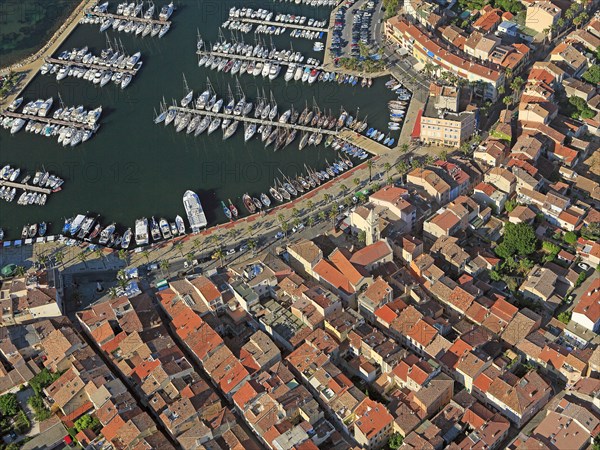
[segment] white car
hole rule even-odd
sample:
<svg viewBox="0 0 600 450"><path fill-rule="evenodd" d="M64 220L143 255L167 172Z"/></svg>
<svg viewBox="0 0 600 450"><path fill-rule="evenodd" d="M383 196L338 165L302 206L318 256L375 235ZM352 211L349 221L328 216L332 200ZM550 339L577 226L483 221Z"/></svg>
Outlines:
<svg viewBox="0 0 600 450"><path fill-rule="evenodd" d="M236 252L235 248L232 248L228 250L227 249L226 254L227 256L235 254Z"/></svg>
<svg viewBox="0 0 600 450"><path fill-rule="evenodd" d="M276 239L280 239L284 237L284 233L280 231L281 232L278 232L275 236Z"/></svg>
<svg viewBox="0 0 600 450"><path fill-rule="evenodd" d="M578 262L578 267L584 270L588 270L589 268L590 267L586 264L581 262L579 264Z"/></svg>

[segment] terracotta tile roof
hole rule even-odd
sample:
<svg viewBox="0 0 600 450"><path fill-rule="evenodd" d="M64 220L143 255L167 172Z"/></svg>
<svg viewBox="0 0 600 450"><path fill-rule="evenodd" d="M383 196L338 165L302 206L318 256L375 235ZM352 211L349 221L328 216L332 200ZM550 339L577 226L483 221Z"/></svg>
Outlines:
<svg viewBox="0 0 600 450"><path fill-rule="evenodd" d="M367 266L393 254L393 252L387 240L383 239L376 242L361 249L354 253L350 259L350 262L359 266Z"/></svg>
<svg viewBox="0 0 600 450"><path fill-rule="evenodd" d="M546 395L551 394L552 389L536 371L530 371L525 376L520 379L515 380L514 384L508 383L502 378L496 378L492 381L487 394L496 398L506 405L520 418L531 408Z"/></svg>
<svg viewBox="0 0 600 450"><path fill-rule="evenodd" d="M581 296L579 301L573 310L573 313L582 314L595 324L600 320L600 277L596 277L589 287L587 291Z"/></svg>
<svg viewBox="0 0 600 450"><path fill-rule="evenodd" d="M221 294L213 282L204 276L200 276L190 280L194 287L198 290L205 300L205 301L209 303L221 297Z"/></svg>
<svg viewBox="0 0 600 450"><path fill-rule="evenodd" d="M366 274L362 273L362 270L360 271L352 264L343 251L337 248L328 256L329 261L346 277L353 286L357 286L364 278Z"/></svg>
<svg viewBox="0 0 600 450"><path fill-rule="evenodd" d="M427 321L428 317L420 320L413 326L408 330L407 336L421 345L425 347L430 344L438 333L436 329Z"/></svg>
<svg viewBox="0 0 600 450"><path fill-rule="evenodd" d="M356 419L354 423L368 439L372 439L394 420L392 416L384 405L367 397L358 405L355 411Z"/></svg>
<svg viewBox="0 0 600 450"><path fill-rule="evenodd" d="M475 297L471 294L459 286L456 286L453 290L450 296L447 300L454 308L463 313L465 313L474 301Z"/></svg>
<svg viewBox="0 0 600 450"><path fill-rule="evenodd" d="M477 63L466 60L449 51L444 48L429 34L424 33L414 25L407 22L396 17L388 20L388 24L396 28L404 35L409 36L420 44L419 45L435 55L435 59L458 68L460 76L466 77L466 73L471 73L485 79L495 82L500 78L501 74L496 70Z"/></svg>
<svg viewBox="0 0 600 450"><path fill-rule="evenodd" d="M315 265L313 270L315 274L317 274L319 278L324 280L334 287L343 291L349 294L356 292L354 288L348 279L332 265L324 259L322 259Z"/></svg>
<svg viewBox="0 0 600 450"><path fill-rule="evenodd" d="M537 314L527 308L524 308L518 312L509 323L502 333L502 339L511 345L516 345L517 343L539 327L541 317Z"/></svg>
<svg viewBox="0 0 600 450"><path fill-rule="evenodd" d="M395 203L408 196L408 190L398 187L391 185L387 185L370 195L370 199L373 199L391 203Z"/></svg>
<svg viewBox="0 0 600 450"><path fill-rule="evenodd" d="M510 303L503 299L498 299L491 308L491 312L503 320L509 322L514 316L518 312L518 308Z"/></svg>

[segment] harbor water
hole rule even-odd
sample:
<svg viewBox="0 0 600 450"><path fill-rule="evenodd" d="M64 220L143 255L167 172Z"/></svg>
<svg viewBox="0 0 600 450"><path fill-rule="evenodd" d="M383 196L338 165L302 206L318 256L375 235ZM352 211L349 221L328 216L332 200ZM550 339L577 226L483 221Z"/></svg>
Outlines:
<svg viewBox="0 0 600 450"><path fill-rule="evenodd" d="M99 214L104 225L116 221L121 232L139 217L173 218L178 214L185 217L181 196L188 188L198 193L210 226L226 220L220 205L229 199L245 214L241 196L247 192L253 196L266 192L280 172L290 176L304 172L304 165L320 170L337 158L335 152L322 144L298 150L300 134L290 146L276 152L255 137L246 144L242 125L231 139L223 141L220 129L210 136L176 133L173 126L155 125L153 119L163 97L169 104L184 97L183 74L196 97L205 89L207 76L217 92L226 98L228 84L235 93L235 77L198 67L196 51L197 32L207 41L216 42L220 24L226 20L231 6L243 6L299 14L320 19L328 18L331 9L295 5L291 3L268 0L180 0L172 17L172 29L161 39L114 32L99 33L99 25L80 24L63 44L60 51L87 46L96 55L105 47L107 38L119 40L130 54L141 51L143 66L129 87L123 90L112 82L101 88L85 80L68 77L58 82L54 75L37 75L24 93L25 101L54 96L56 107L59 94L66 106L83 104L87 110L102 105L101 128L92 139L75 147L63 147L54 139L22 131L12 136L8 130L0 129L0 165L11 164L32 175L42 168L66 180L62 191L52 195L45 207L20 205L0 201L0 227L4 228L7 239L18 239L23 225L36 222L51 222L49 233L59 233L64 219L79 213ZM355 117L358 108L360 119L368 114L369 125L385 131L388 120L387 103L393 96L384 86L385 79L376 80L371 88L325 83L306 84L299 81L286 83L283 78L284 69L275 81L243 74L238 78L246 96L254 102L258 89L272 92L281 113L293 105L300 111L314 100L321 110L330 110L337 116L342 105ZM274 47L293 50L322 60L323 54L312 51L313 41L289 38L289 28L284 36L271 36ZM237 36L248 43L254 43L254 33ZM36 30L39 39L47 34L46 30ZM270 36L256 35L270 45ZM110 2L109 11L115 12L117 2ZM222 33L230 40L232 33L227 30Z"/></svg>

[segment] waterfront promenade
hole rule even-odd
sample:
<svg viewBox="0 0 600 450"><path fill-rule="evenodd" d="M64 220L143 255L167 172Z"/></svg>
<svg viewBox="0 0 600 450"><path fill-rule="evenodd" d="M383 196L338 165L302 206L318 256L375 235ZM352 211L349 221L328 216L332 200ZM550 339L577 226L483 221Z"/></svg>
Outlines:
<svg viewBox="0 0 600 450"><path fill-rule="evenodd" d="M78 6L65 21L45 45L36 53L6 68L0 68L0 76L6 75L10 72L24 74L15 89L5 98L0 100L0 108L11 103L14 99L19 97L21 93L33 79L44 63L46 58L54 54L64 41L72 32L75 29L89 4L95 4L95 0L82 0Z"/></svg>

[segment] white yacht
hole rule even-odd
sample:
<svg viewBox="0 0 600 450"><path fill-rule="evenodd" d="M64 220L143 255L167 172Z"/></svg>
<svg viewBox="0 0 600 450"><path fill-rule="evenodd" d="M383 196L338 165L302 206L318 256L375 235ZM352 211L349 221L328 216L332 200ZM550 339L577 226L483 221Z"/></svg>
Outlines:
<svg viewBox="0 0 600 450"><path fill-rule="evenodd" d="M142 218L137 220L136 219L135 228L135 237L136 245L140 246L147 245L149 240L148 231L148 222L147 218Z"/></svg>
<svg viewBox="0 0 600 450"><path fill-rule="evenodd" d="M186 212L190 226L192 233L196 233L200 231L200 229L206 227L207 223L206 217L202 208L199 198L195 192L189 190L185 192L183 197L183 201Z"/></svg>

